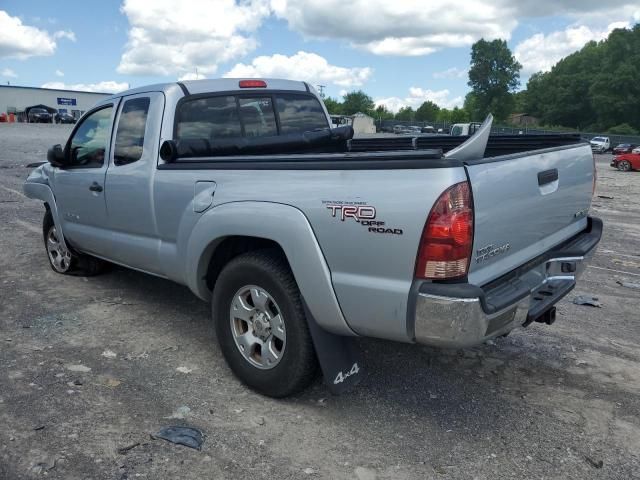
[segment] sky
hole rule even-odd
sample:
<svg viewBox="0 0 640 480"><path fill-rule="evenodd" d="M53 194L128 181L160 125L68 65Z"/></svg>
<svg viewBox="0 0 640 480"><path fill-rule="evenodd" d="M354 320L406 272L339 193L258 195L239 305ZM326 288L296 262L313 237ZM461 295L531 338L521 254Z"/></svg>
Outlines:
<svg viewBox="0 0 640 480"><path fill-rule="evenodd" d="M427 99L448 108L461 105L468 90L467 81L471 45L479 39L505 39L522 66L522 87L532 73L549 70L558 60L580 49L587 41L604 39L613 28L628 28L640 21L640 0L468 0L461 2L431 2L427 0L146 0L100 1L0 0L0 82L16 85L115 92L148 84L198 78L237 77L271 77L304 80L323 87L325 95L340 99L347 92L362 89L378 103L396 111L403 106L417 107Z"/></svg>

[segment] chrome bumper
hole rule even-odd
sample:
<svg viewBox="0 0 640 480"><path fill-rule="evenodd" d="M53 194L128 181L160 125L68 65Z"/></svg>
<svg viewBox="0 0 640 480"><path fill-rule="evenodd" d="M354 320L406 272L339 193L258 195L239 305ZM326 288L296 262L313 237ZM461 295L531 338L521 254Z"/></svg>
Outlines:
<svg viewBox="0 0 640 480"><path fill-rule="evenodd" d="M593 256L596 249L595 245L582 255L562 255L554 256L518 276L519 285L526 287L525 294L508 305L495 311L487 312L486 298L482 298L485 292L477 287L469 286L483 294L466 298L422 292L418 292L415 300L414 337L416 342L427 345L439 347L460 348L476 345L495 337L503 335L533 319L529 315L538 315L542 312L548 310L571 290ZM558 292L556 297L552 296L553 291Z"/></svg>

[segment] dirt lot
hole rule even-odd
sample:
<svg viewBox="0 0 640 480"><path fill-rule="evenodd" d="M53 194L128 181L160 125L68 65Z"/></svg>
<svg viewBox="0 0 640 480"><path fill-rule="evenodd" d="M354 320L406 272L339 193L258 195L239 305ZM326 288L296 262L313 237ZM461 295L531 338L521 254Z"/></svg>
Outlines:
<svg viewBox="0 0 640 480"><path fill-rule="evenodd" d="M640 283L640 172L622 173L608 167L610 156L598 157L598 195L614 198L595 198L593 212L604 219L606 231L597 256L578 287L559 306L558 322L552 327L536 325L477 348L452 352L372 340L360 340L367 374L361 386L352 393L333 398L320 381L297 398L278 401L262 397L244 388L226 367L209 326L209 308L182 286L120 268L102 276L89 278L56 275L48 266L41 235L42 205L21 195L27 163L44 159L48 145L65 140L69 125L0 125L0 405L0 478L112 479L297 478L365 479L640 478L640 290L618 286L617 281ZM161 427L174 424L195 426L207 435L201 452L149 437ZM603 308L573 305L572 300L578 294L598 296Z"/></svg>

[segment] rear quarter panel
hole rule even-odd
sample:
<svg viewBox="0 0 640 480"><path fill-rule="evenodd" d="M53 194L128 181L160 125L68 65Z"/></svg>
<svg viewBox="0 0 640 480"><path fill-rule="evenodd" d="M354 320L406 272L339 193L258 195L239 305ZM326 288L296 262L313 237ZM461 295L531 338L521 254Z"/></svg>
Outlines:
<svg viewBox="0 0 640 480"><path fill-rule="evenodd" d="M212 208L232 202L258 201L289 205L301 211L310 223L328 265L334 290L345 319L353 331L361 335L411 342L406 325L408 296L413 278L416 256L423 227L432 206L441 193L452 184L466 180L464 168L436 168L413 170L374 170L306 171L160 170L156 173L154 195L158 213L158 225L164 252L175 259L171 268L179 269L185 244L198 219L192 211L193 187L196 181L215 181L217 185ZM342 219L340 214L333 215L334 205L375 207L375 221L384 222L385 229L400 230L402 234L370 232L368 227L350 217ZM242 221L256 223L275 220L258 215L246 215ZM315 292L304 292L305 297Z"/></svg>

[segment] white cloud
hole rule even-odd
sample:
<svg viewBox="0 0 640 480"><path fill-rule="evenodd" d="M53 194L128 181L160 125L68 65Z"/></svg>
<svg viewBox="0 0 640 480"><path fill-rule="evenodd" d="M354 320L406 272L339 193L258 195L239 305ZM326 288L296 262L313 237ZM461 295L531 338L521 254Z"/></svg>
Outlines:
<svg viewBox="0 0 640 480"><path fill-rule="evenodd" d="M602 29L596 29L583 25L568 26L565 30L552 32L548 34L537 33L515 46L514 55L523 66L523 74L529 74L541 71L548 71L561 59L580 49L587 43L593 40L598 41L606 38L613 29L620 28L628 28L629 24L625 22L615 22Z"/></svg>
<svg viewBox="0 0 640 480"><path fill-rule="evenodd" d="M56 42L54 38L47 32L32 26L24 25L20 18L10 16L6 11L0 10L0 57L24 59L33 56L44 56L51 55L55 52Z"/></svg>
<svg viewBox="0 0 640 480"><path fill-rule="evenodd" d="M469 45L479 38L508 38L517 24L511 8L495 5L491 0L472 0L457 4L449 2L427 2L418 0L395 2L384 0L352 0L348 2L341 0L272 0L272 8L278 17L286 20L290 28L308 37L346 40L354 46L380 55L426 55L444 47Z"/></svg>
<svg viewBox="0 0 640 480"><path fill-rule="evenodd" d="M375 99L376 106L383 105L389 110L395 113L400 110L400 108L409 106L415 109L419 107L424 101L431 101L443 108L451 109L455 107L461 107L464 101L463 97L457 97L451 98L451 92L447 89L435 91L428 89L423 89L419 87L410 87L408 96L404 98L394 97Z"/></svg>
<svg viewBox="0 0 640 480"><path fill-rule="evenodd" d="M561 15L576 19L587 16L606 18L614 14L616 19L629 18L638 13L638 0L527 0L469 0L465 2L432 2L421 0L403 0L394 2L386 0L271 0L271 6L276 16L286 21L291 29L311 38L332 39L341 39L356 47L381 55L426 55L443 48L469 46L481 37L489 40L497 38L509 40L520 19Z"/></svg>
<svg viewBox="0 0 640 480"><path fill-rule="evenodd" d="M432 73L433 78L440 79L457 79L464 78L468 75L468 70L454 67L441 71Z"/></svg>
<svg viewBox="0 0 640 480"><path fill-rule="evenodd" d="M9 68L5 68L0 72L0 76L2 77L9 78L17 78L18 76L15 71Z"/></svg>
<svg viewBox="0 0 640 480"><path fill-rule="evenodd" d="M206 77L198 72L199 73L193 72L189 72L178 77L179 82L180 81L197 80L206 78Z"/></svg>
<svg viewBox="0 0 640 480"><path fill-rule="evenodd" d="M82 83L72 84L67 84L63 82L56 81L54 82L47 82L40 86L43 88L84 91L106 93L116 93L128 89L129 85L125 82L109 81L103 81L96 83L86 84Z"/></svg>
<svg viewBox="0 0 640 480"><path fill-rule="evenodd" d="M184 75L194 72L195 68L205 75L214 73L219 63L231 60L247 54L256 48L257 42L253 35L265 17L269 15L268 0L229 0L177 2L172 0L156 0L151 4L144 0L125 0L120 10L127 16L130 25L128 40L117 71L124 74L157 75Z"/></svg>
<svg viewBox="0 0 640 480"><path fill-rule="evenodd" d="M69 30L65 31L63 30L59 30L61 31L56 31L53 35L53 37L57 39L64 38L65 38L71 41L76 42L76 37L74 32Z"/></svg>
<svg viewBox="0 0 640 480"><path fill-rule="evenodd" d="M63 77L64 76L64 72L58 69L55 71L55 75L59 77Z"/></svg>
<svg viewBox="0 0 640 480"><path fill-rule="evenodd" d="M344 87L354 87L363 85L372 75L373 71L370 67L342 67L329 64L325 58L314 53L300 51L291 56L277 54L270 56L261 56L254 58L251 64L238 63L228 72L223 76L228 77L262 77L294 79L307 81L314 85L328 83Z"/></svg>

